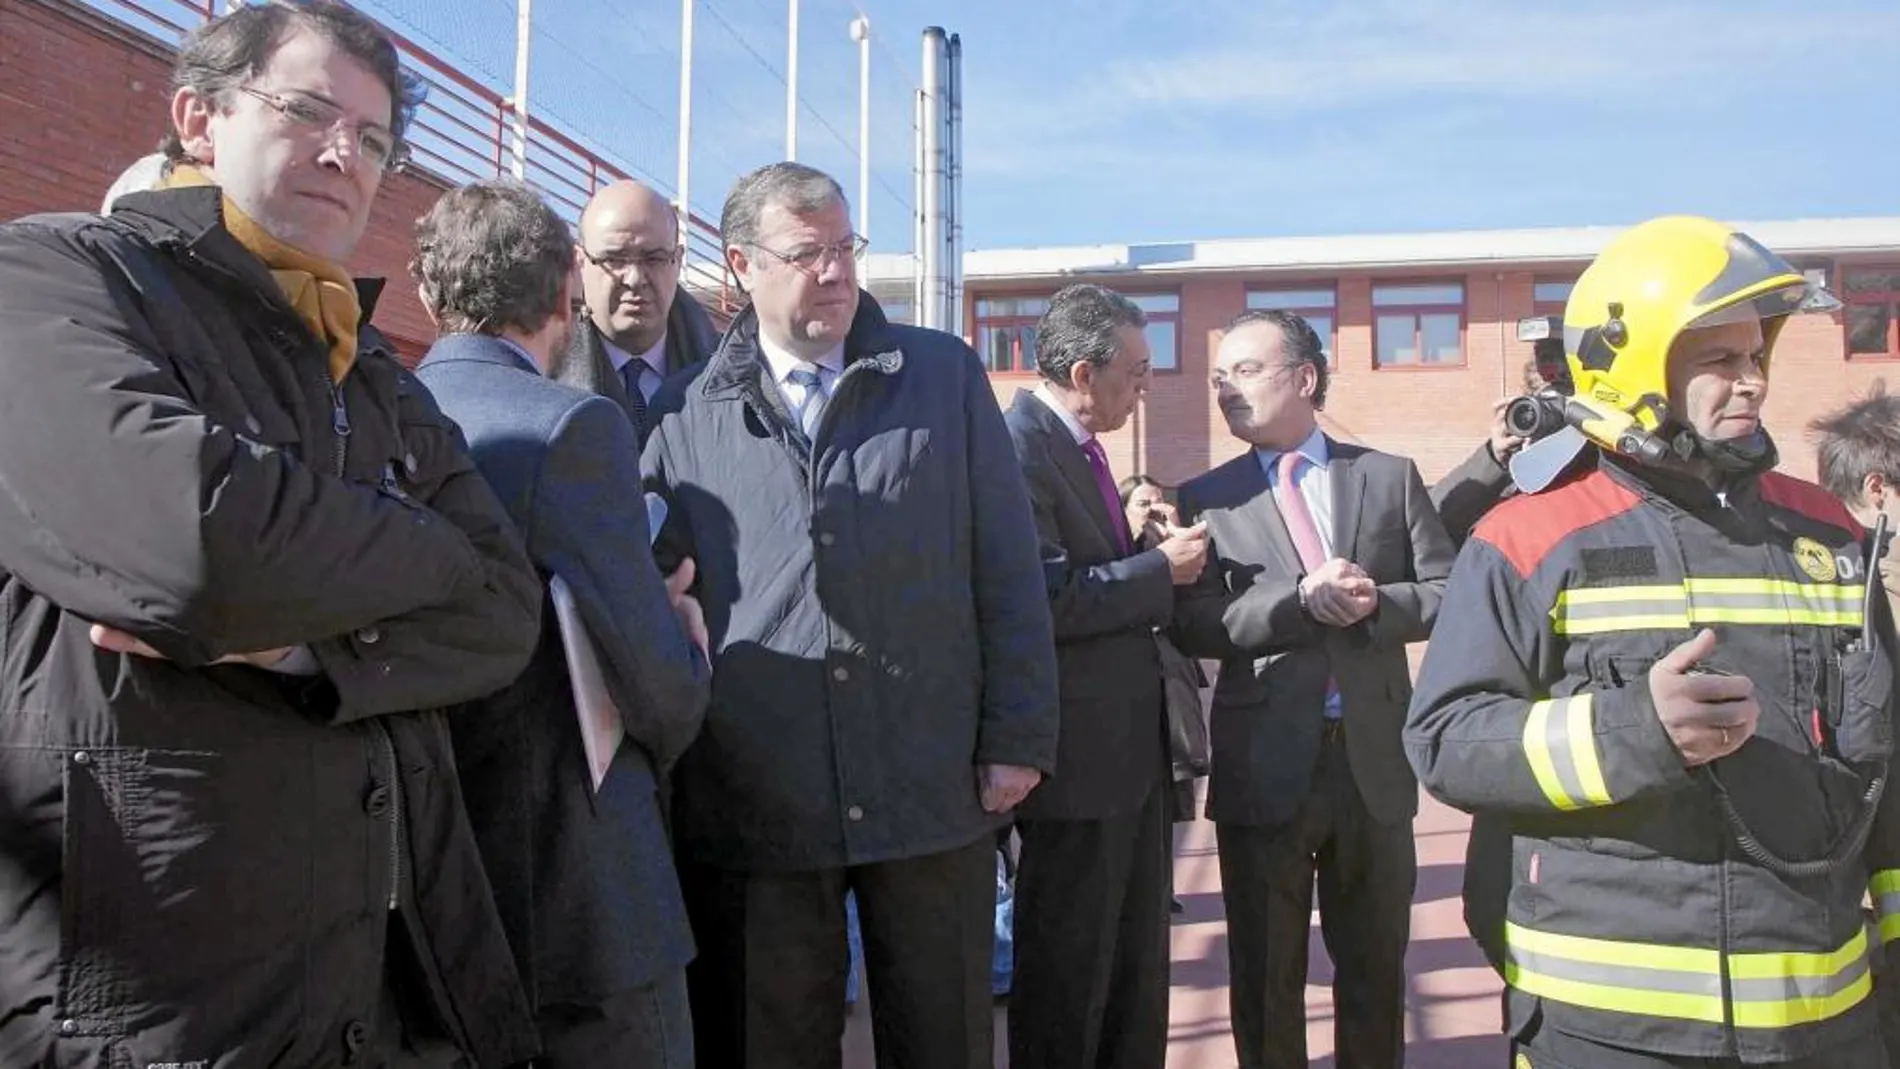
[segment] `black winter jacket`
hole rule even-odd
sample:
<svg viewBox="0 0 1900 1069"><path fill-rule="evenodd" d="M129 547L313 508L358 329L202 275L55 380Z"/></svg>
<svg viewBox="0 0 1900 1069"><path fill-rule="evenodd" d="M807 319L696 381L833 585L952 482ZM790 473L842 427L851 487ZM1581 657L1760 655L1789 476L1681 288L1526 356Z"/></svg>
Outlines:
<svg viewBox="0 0 1900 1069"><path fill-rule="evenodd" d="M0 918L0 1065L120 1066L177 1063L219 1067L378 1065L396 1040L373 1026L393 962L417 958L411 991L477 1065L504 1065L533 1055L533 1028L462 808L444 719L426 710L496 690L521 670L538 637L539 586L505 514L425 390L385 351L365 352L341 384L332 382L325 347L289 308L268 271L222 227L220 191L208 187L127 196L112 218L45 215L0 227ZM310 646L323 672L303 680L214 661L227 654L291 645ZM170 661L102 653L87 640L93 622L131 632Z"/></svg>

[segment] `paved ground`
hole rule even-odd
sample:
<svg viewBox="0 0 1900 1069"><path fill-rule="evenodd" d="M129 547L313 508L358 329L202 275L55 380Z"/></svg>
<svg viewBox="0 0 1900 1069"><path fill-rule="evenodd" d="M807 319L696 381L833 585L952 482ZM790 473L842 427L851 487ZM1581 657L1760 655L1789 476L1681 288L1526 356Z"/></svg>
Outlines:
<svg viewBox="0 0 1900 1069"><path fill-rule="evenodd" d="M1407 1069L1489 1069L1506 1065L1505 1048L1498 1034L1499 981L1464 932L1459 906L1467 818L1426 798L1416 826L1419 875L1412 916L1412 940L1408 956ZM1177 829L1176 881L1188 912L1174 924L1170 1047L1166 1069L1230 1069L1237 1064L1229 1030L1226 934L1212 824L1201 822ZM1333 1069L1331 970L1316 923L1312 926L1307 994L1308 1047L1313 1069ZM848 1026L845 1047L847 1069L869 1069L873 1064L868 1015L862 1006ZM998 1067L1004 1067L1005 1012L998 1011Z"/></svg>

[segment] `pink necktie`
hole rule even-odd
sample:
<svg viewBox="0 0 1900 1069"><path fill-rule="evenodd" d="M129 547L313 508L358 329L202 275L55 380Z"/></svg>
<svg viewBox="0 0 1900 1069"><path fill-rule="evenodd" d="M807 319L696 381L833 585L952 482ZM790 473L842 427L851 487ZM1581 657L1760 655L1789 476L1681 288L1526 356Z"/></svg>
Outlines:
<svg viewBox="0 0 1900 1069"><path fill-rule="evenodd" d="M1305 458L1295 450L1281 455L1278 461L1278 479L1274 494L1285 525L1306 570L1310 573L1325 563L1327 556L1314 517L1297 484L1297 473ZM1336 681L1329 677L1325 709L1328 720L1339 716L1339 699Z"/></svg>
<svg viewBox="0 0 1900 1069"><path fill-rule="evenodd" d="M1290 451L1281 455L1278 461L1278 480L1274 493L1285 524L1305 569L1310 572L1319 568L1326 560L1324 545L1311 512L1297 484L1297 472L1305 457L1295 451Z"/></svg>

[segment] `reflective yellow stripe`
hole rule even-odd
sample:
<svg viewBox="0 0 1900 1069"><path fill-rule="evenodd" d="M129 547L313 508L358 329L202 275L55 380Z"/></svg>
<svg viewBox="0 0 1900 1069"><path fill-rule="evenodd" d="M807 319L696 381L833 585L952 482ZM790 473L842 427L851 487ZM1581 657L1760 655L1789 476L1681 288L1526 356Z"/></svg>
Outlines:
<svg viewBox="0 0 1900 1069"><path fill-rule="evenodd" d="M1560 592L1551 613L1555 632L1559 634L1588 634L1600 632L1645 629L1683 629L1687 627L1687 597L1684 588L1678 585L1640 586L1568 589Z"/></svg>
<svg viewBox="0 0 1900 1069"><path fill-rule="evenodd" d="M1691 948L1600 939L1534 930L1507 921L1507 943L1512 949L1522 948L1538 953L1598 964L1644 967L1681 972L1695 972L1719 976L1721 954L1715 949Z"/></svg>
<svg viewBox="0 0 1900 1069"><path fill-rule="evenodd" d="M1860 627L1865 585L1804 583L1785 579L1728 577L1724 578L1689 578L1683 584L1585 588L1561 591L1550 613L1556 634L1575 635L1650 629L1682 629L1712 623L1782 626Z"/></svg>
<svg viewBox="0 0 1900 1069"><path fill-rule="evenodd" d="M1659 601L1683 601L1686 595L1684 586L1676 584L1661 585L1577 588L1563 590L1559 596L1559 604L1586 605L1621 604L1632 601L1650 600Z"/></svg>
<svg viewBox="0 0 1900 1069"><path fill-rule="evenodd" d="M1532 930L1513 923L1506 925L1506 980L1515 988L1534 995L1602 1011L1721 1024L1727 1017L1739 1028L1780 1028L1832 1019L1860 1003L1872 991L1866 932L1861 930L1834 952L1762 952L1729 954L1726 959L1715 950L1597 939Z"/></svg>
<svg viewBox="0 0 1900 1069"><path fill-rule="evenodd" d="M1877 870L1869 880L1869 893L1879 919L1877 937L1883 945L1900 937L1900 869Z"/></svg>
<svg viewBox="0 0 1900 1069"><path fill-rule="evenodd" d="M1820 1022L1836 1017L1857 1005L1871 993L1871 971L1864 971L1852 983L1838 991L1820 997L1791 999L1775 1002L1745 1002L1738 999L1732 1003L1735 1027L1768 1029Z"/></svg>
<svg viewBox="0 0 1900 1069"><path fill-rule="evenodd" d="M1900 938L1900 913L1881 914L1877 935L1883 945Z"/></svg>
<svg viewBox="0 0 1900 1069"><path fill-rule="evenodd" d="M1774 1028L1829 1019L1856 1005L1871 992L1871 972L1867 958L1867 933L1863 926L1842 948L1827 954L1790 952L1731 954L1728 965L1733 989L1733 1013L1737 1027ZM1750 987L1773 994L1757 998L1748 997Z"/></svg>
<svg viewBox="0 0 1900 1069"><path fill-rule="evenodd" d="M1864 586L1859 585L1806 583L1782 579L1689 577L1683 585L1692 596L1698 593L1717 595L1726 594L1764 594L1852 606L1864 595Z"/></svg>
<svg viewBox="0 0 1900 1069"><path fill-rule="evenodd" d="M1795 952L1740 953L1729 955L1730 976L1735 980L1768 979L1784 977L1827 977L1839 974L1855 964L1867 951L1866 932L1862 929L1840 948L1829 953Z"/></svg>
<svg viewBox="0 0 1900 1069"><path fill-rule="evenodd" d="M1687 630L1691 625L1687 613L1679 614L1634 615L1609 617L1585 621L1559 621L1554 633L1564 635L1584 635L1610 632L1652 630Z"/></svg>
<svg viewBox="0 0 1900 1069"><path fill-rule="evenodd" d="M1567 980L1541 975L1506 961L1505 978L1508 985L1526 993L1574 1005L1605 1011L1699 1021L1718 1025L1724 1022L1722 1001L1719 995L1711 996L1626 989L1609 985Z"/></svg>
<svg viewBox="0 0 1900 1069"><path fill-rule="evenodd" d="M1589 694L1572 697L1567 710L1568 724L1568 738L1571 743L1569 753L1576 766L1584 792L1584 801L1591 805L1599 806L1611 804L1611 797L1600 766L1594 734L1593 703Z"/></svg>
<svg viewBox="0 0 1900 1069"><path fill-rule="evenodd" d="M1565 811L1611 804L1612 799L1603 774L1596 748L1591 695L1587 693L1533 703L1529 708L1522 738L1525 755L1539 787L1554 807Z"/></svg>

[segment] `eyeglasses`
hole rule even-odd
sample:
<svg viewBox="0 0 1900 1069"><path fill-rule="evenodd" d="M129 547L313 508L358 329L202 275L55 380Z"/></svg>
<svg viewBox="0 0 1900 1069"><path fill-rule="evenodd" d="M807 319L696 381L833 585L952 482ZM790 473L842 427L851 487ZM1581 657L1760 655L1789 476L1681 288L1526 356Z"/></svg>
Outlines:
<svg viewBox="0 0 1900 1069"><path fill-rule="evenodd" d="M293 124L311 131L323 131L333 135L339 130L348 130L363 161L380 173L399 169L409 160L408 146L391 131L379 125L353 122L342 108L333 102L305 93L272 93L240 85L238 90L268 105Z"/></svg>
<svg viewBox="0 0 1900 1069"><path fill-rule="evenodd" d="M782 262L808 274L820 271L832 260L853 261L865 251L869 243L867 238L855 234L846 239L835 243L805 246L789 252L782 252L760 245L753 246Z"/></svg>
<svg viewBox="0 0 1900 1069"><path fill-rule="evenodd" d="M576 245L582 256L590 263L615 276L624 276L637 266L643 274L667 270L678 266L684 251L682 246L675 246L669 249L655 249L642 252L619 251L606 253L599 256L592 254L582 245Z"/></svg>
<svg viewBox="0 0 1900 1069"><path fill-rule="evenodd" d="M1248 385L1276 376L1281 372L1295 369L1301 365L1297 362L1286 364L1271 364L1259 361L1245 361L1235 365L1231 370L1214 369L1208 379L1212 388L1218 390L1229 384L1237 386Z"/></svg>

